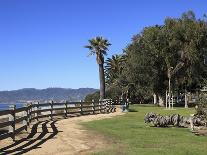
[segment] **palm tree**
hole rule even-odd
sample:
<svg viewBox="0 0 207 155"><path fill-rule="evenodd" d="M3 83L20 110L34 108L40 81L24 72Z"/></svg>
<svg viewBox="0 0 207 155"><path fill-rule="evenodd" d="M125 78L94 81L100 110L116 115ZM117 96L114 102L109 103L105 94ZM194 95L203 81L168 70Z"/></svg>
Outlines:
<svg viewBox="0 0 207 155"><path fill-rule="evenodd" d="M106 81L107 79L106 83L110 85L112 84L116 84L117 80L119 80L119 78L122 72L124 65L126 57L125 55L113 55L112 58L107 58L106 63L105 61L106 65L105 67Z"/></svg>
<svg viewBox="0 0 207 155"><path fill-rule="evenodd" d="M99 66L99 71L100 87L100 100L103 100L105 97L105 83L104 66L104 55L107 55L108 48L111 44L109 43L107 39L105 39L102 37L99 36L95 38L89 40L89 45L86 45L85 48L88 48L90 51L89 55L96 55L96 59L97 63Z"/></svg>
<svg viewBox="0 0 207 155"><path fill-rule="evenodd" d="M107 79L108 84L113 84L113 81L117 79L120 73L120 60L121 56L119 55L113 55L112 58L107 58L106 63L105 61L106 65L105 68L105 72Z"/></svg>
<svg viewBox="0 0 207 155"><path fill-rule="evenodd" d="M134 90L134 84L127 81L125 77L123 74L124 67L126 67L127 55L125 54L121 54L123 55L114 55L110 58L107 58L106 63L105 69L106 79L106 83L108 87L108 89L116 87L121 89L122 93L122 98L124 94L125 95L129 96L131 91L132 94Z"/></svg>

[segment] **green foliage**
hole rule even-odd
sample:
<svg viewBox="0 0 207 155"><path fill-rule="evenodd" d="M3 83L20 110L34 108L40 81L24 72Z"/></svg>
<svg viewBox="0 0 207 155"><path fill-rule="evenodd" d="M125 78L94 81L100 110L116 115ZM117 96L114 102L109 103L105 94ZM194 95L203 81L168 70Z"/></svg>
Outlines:
<svg viewBox="0 0 207 155"><path fill-rule="evenodd" d="M112 58L108 58L105 63L106 63L105 69L107 92L107 97L110 98L115 98L123 96L127 94L128 94L129 90L129 82L128 84L124 78L123 80L122 74L123 76L123 72L126 62L126 58L127 58L126 54L123 53L122 55L113 55Z"/></svg>
<svg viewBox="0 0 207 155"><path fill-rule="evenodd" d="M173 88L173 91L184 91L185 88L189 91L199 88L205 84L207 77L207 66L203 62L204 58L207 54L207 25L206 21L196 18L193 12L191 11L185 13L179 18L167 18L164 23L164 25L157 25L144 28L142 32L134 36L131 42L124 51L125 51L126 59L121 74L115 78L122 85L126 85L130 84L133 85L133 93L140 98L148 99L154 94L164 98L165 92L168 87L168 80L170 77Z"/></svg>
<svg viewBox="0 0 207 155"><path fill-rule="evenodd" d="M95 101L99 101L100 97L100 91L98 91L92 94L87 95L84 100L86 101L90 101L94 100Z"/></svg>
<svg viewBox="0 0 207 155"><path fill-rule="evenodd" d="M117 99L117 97L120 97L122 93L122 90L117 86L112 86L114 87L110 87L110 89L107 89L106 92L106 97L104 98L111 99ZM92 94L90 94L85 97L85 101L93 101L91 100L99 101L100 97L100 92L98 91Z"/></svg>
<svg viewBox="0 0 207 155"><path fill-rule="evenodd" d="M92 39L88 40L89 41L89 45L84 46L84 47L89 49L89 56L92 55L96 55L96 59L98 64L103 64L104 62L104 55L107 55L108 48L111 44L107 41L109 40L103 38L103 37L98 36Z"/></svg>
<svg viewBox="0 0 207 155"><path fill-rule="evenodd" d="M106 64L105 68L106 82L109 87L111 86L109 85L120 85L119 78L122 73L126 59L125 55L112 55L112 58L107 58L106 62L104 63Z"/></svg>
<svg viewBox="0 0 207 155"><path fill-rule="evenodd" d="M116 99L120 97L122 94L122 90L119 86L115 85L112 85L111 87L106 90L106 98Z"/></svg>
<svg viewBox="0 0 207 155"><path fill-rule="evenodd" d="M207 96L205 94L201 94L200 96L198 105L196 107L196 111L198 115L202 115L206 117L207 120Z"/></svg>
<svg viewBox="0 0 207 155"><path fill-rule="evenodd" d="M199 19L199 20L196 19L194 13L191 11L184 13L181 18L177 19L168 18L165 22L165 28L170 38L169 47L174 49L177 51L177 58L178 62L176 64L170 63L169 62L169 66L171 66L175 69L172 71L172 75L174 75L174 79L177 83L178 87L184 85L189 89L189 90L193 88L194 89L200 85L202 85L207 76L206 71L206 67L203 62L204 58L204 57L207 53L207 42L205 38L206 38L207 32L207 26L205 21ZM173 59L176 60L176 57Z"/></svg>

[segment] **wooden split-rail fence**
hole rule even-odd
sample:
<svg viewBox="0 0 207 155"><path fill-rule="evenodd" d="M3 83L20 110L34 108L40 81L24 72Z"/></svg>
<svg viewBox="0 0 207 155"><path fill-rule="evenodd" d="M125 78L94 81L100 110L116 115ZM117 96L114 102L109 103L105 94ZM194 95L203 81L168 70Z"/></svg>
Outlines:
<svg viewBox="0 0 207 155"><path fill-rule="evenodd" d="M95 102L96 101L86 102L71 102L57 103L52 101L49 103L42 103L36 102L27 104L23 107L17 109L15 105L11 106L9 110L0 111L0 140L2 140L11 137L14 141L16 135L25 130L27 131L30 126L31 122L35 121L39 121L39 119L49 119L53 120L55 116L63 116L63 118L67 118L71 116L76 116L93 114L114 112L115 111L115 107L113 104L112 100L108 99L106 100ZM1 132L1 130L6 132Z"/></svg>

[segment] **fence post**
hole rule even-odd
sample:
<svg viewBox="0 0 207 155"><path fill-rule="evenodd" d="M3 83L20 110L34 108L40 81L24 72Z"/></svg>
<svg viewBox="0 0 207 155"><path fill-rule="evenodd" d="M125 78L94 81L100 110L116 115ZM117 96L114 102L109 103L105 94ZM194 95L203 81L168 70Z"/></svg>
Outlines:
<svg viewBox="0 0 207 155"><path fill-rule="evenodd" d="M108 100L109 108L109 112L110 114L113 110L112 103L110 99Z"/></svg>
<svg viewBox="0 0 207 155"><path fill-rule="evenodd" d="M107 109L108 107L107 108L108 104L107 106L108 102L109 101L105 100L104 105L104 112L107 113Z"/></svg>
<svg viewBox="0 0 207 155"><path fill-rule="evenodd" d="M114 100L110 99L111 104L113 107L113 112L116 112L116 106L113 101Z"/></svg>
<svg viewBox="0 0 207 155"><path fill-rule="evenodd" d="M38 103L37 109L38 107L37 111L38 109L37 115L39 121L39 115L41 115L41 112L38 111L41 110L40 106L40 102L38 100L37 104Z"/></svg>
<svg viewBox="0 0 207 155"><path fill-rule="evenodd" d="M80 102L80 114L83 115L83 104L81 99Z"/></svg>
<svg viewBox="0 0 207 155"><path fill-rule="evenodd" d="M109 99L109 102L111 107L111 111L109 112L113 112L114 108L114 106L111 99Z"/></svg>
<svg viewBox="0 0 207 155"><path fill-rule="evenodd" d="M68 105L67 107L68 103L69 102L65 101L65 108L64 112L65 114L65 118L69 117L68 116L68 109L67 111L68 107Z"/></svg>
<svg viewBox="0 0 207 155"><path fill-rule="evenodd" d="M105 108L104 110L105 104L105 98L101 103L101 112L104 113L105 113Z"/></svg>
<svg viewBox="0 0 207 155"><path fill-rule="evenodd" d="M30 104L28 103L26 104L27 108L27 126L29 126L30 122L30 110L29 112L30 108L29 110L30 106Z"/></svg>
<svg viewBox="0 0 207 155"><path fill-rule="evenodd" d="M102 100L99 99L99 104L98 102L99 107L98 105L99 111L100 114L101 112L101 104Z"/></svg>
<svg viewBox="0 0 207 155"><path fill-rule="evenodd" d="M95 109L94 98L92 101L92 106L93 114L95 114Z"/></svg>
<svg viewBox="0 0 207 155"><path fill-rule="evenodd" d="M32 101L29 105L29 123L31 123L32 119L32 113L31 115L32 109Z"/></svg>
<svg viewBox="0 0 207 155"><path fill-rule="evenodd" d="M28 126L27 121L28 117L27 112L28 111L27 106L25 103L24 106L26 109L27 110L23 111L23 117L27 117L23 120L23 126L26 126L25 130L28 131Z"/></svg>
<svg viewBox="0 0 207 155"><path fill-rule="evenodd" d="M103 110L104 108L103 113L106 113L106 101L104 99L103 106Z"/></svg>
<svg viewBox="0 0 207 155"><path fill-rule="evenodd" d="M16 118L15 117L15 113L16 105L12 105L8 108L12 111L11 112L9 116L9 121L12 123L9 127L9 133L12 133L11 139L12 138L14 142L15 140L15 122Z"/></svg>
<svg viewBox="0 0 207 155"><path fill-rule="evenodd" d="M51 113L50 117L52 117L49 119L53 120L53 102L54 104L53 99L50 103L51 107Z"/></svg>
<svg viewBox="0 0 207 155"><path fill-rule="evenodd" d="M38 121L38 114L39 106L39 102L34 103L36 104L35 107L35 113L36 121Z"/></svg>

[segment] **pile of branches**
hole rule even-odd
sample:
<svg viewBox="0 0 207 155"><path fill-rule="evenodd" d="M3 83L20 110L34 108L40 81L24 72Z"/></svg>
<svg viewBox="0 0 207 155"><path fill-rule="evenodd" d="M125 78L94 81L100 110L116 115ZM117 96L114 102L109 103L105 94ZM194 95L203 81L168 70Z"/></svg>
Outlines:
<svg viewBox="0 0 207 155"><path fill-rule="evenodd" d="M153 126L158 127L176 126L179 127L191 127L192 130L194 127L195 126L207 126L207 122L206 117L205 117L201 115L193 115L188 117L179 115L180 114L174 114L166 116L162 116L162 115L151 112L149 113L147 113L144 118L145 123L151 123Z"/></svg>

